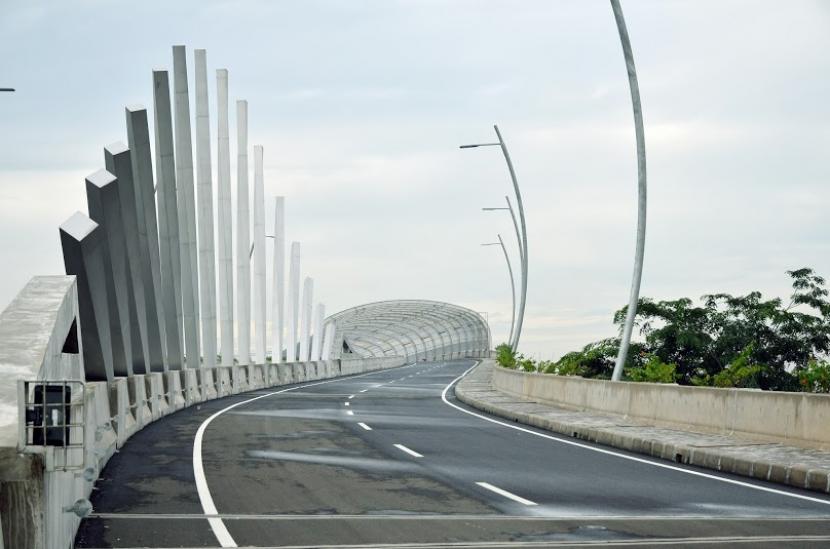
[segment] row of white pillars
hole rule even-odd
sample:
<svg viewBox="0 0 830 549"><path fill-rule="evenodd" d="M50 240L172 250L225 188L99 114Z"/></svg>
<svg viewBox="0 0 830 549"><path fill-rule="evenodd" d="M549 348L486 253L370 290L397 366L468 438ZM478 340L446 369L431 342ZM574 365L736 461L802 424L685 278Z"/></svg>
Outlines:
<svg viewBox="0 0 830 549"><path fill-rule="evenodd" d="M228 71L220 68L216 73L218 126L217 141L217 227L214 227L207 61L205 50L194 50L196 167L194 172L186 52L184 46L173 46L173 105L167 71L154 71L155 142L158 215L158 230L156 234L155 208L137 219L142 286L147 294L147 310L138 312L147 320L141 323L144 348L162 348L161 356L145 351L147 369L163 361L165 368L214 366L219 355L224 366L233 364L234 354L241 365L266 362L267 316L264 171L262 146L254 146L253 213L250 202L248 148L248 106L245 100L236 101L237 128L236 307L234 311L233 220L231 196ZM271 344L273 362L281 362L283 347L288 361L319 359L325 354L323 318L325 308L319 303L312 323L313 280L305 279L302 308L300 302L300 244L294 241L291 247L288 294L285 287L285 198L277 196L274 215L273 280ZM130 144L133 151L135 176L151 183L148 133L146 129L146 113L139 108L127 111ZM136 197L138 203L153 201L151 195ZM153 343L161 329L161 342ZM253 214L253 235L249 231Z"/></svg>
<svg viewBox="0 0 830 549"><path fill-rule="evenodd" d="M153 70L155 174L153 168L148 111L141 105L126 108L127 144L115 143L104 149L105 168L86 180L89 217L79 214L60 227L67 271L79 274L94 285L96 311L84 313L111 345L99 352L96 375L102 378L215 365L219 355L223 365L233 365L235 353L240 364L267 362L266 236L263 147L254 146L253 233L254 248L251 252L247 101L237 101L237 306L238 348L234 348L234 296L233 241L227 69L216 70L218 127L217 138L217 228L214 224L214 207L206 50L194 50L195 134L195 175L185 46L173 46L173 90L167 70ZM285 308L285 198L277 196L274 213L272 324L272 361L280 363L285 346L287 360L319 360L323 355L323 306L318 304L312 323L313 280L305 278L302 308L300 304L300 244L292 242L288 304ZM254 354L251 358L251 319L253 323ZM253 320L251 316L251 274L253 278ZM288 327L287 343L283 338L283 328ZM217 344L217 327L221 337L221 348ZM96 264L88 267L83 262L88 259ZM93 237L89 232L100 227Z"/></svg>

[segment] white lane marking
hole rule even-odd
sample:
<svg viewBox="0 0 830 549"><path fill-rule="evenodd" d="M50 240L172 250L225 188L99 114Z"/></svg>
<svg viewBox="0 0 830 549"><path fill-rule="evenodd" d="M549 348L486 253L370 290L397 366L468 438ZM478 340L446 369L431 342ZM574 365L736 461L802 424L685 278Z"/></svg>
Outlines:
<svg viewBox="0 0 830 549"><path fill-rule="evenodd" d="M198 496L204 512L207 515L217 515L218 512L210 492L205 476L202 461L202 442L205 430L212 420L225 411L239 405L236 404L215 413L202 423L198 429L194 439L193 452L193 464L195 480ZM236 542L227 529L223 521L219 518L209 518L208 521L211 528L221 547L225 548L230 547L237 547Z"/></svg>
<svg viewBox="0 0 830 549"><path fill-rule="evenodd" d="M212 421L222 414L237 407L266 397L314 386L363 377L380 373L376 371L345 378L338 378L292 387L261 395L229 405L210 416L200 425L194 438L193 449L193 468L197 493L205 515L219 515L208 486L202 461L202 443L205 431ZM230 534L221 518L213 517L208 519L209 524L221 547L238 547L234 539ZM349 410L348 415L354 415Z"/></svg>
<svg viewBox="0 0 830 549"><path fill-rule="evenodd" d="M533 506L538 505L534 502L526 499L504 490L486 482L476 482L477 485L500 495L504 497L512 500L527 506Z"/></svg>
<svg viewBox="0 0 830 549"><path fill-rule="evenodd" d="M364 389L358 392L363 393L364 393L368 391L368 389Z"/></svg>
<svg viewBox="0 0 830 549"><path fill-rule="evenodd" d="M350 410L349 410L345 413L348 415L353 416L354 414L354 412Z"/></svg>
<svg viewBox="0 0 830 549"><path fill-rule="evenodd" d="M612 456L690 475L714 480L761 491L826 505L830 505L830 501L784 491L727 478L656 462L624 454L545 434L490 418L481 414L470 411L448 401L446 396L449 389L477 366L478 362L457 377L444 388L441 397L444 403L464 413L489 422L553 441Z"/></svg>
<svg viewBox="0 0 830 549"><path fill-rule="evenodd" d="M365 423L361 422L358 422L358 425L367 431L371 431L373 429Z"/></svg>
<svg viewBox="0 0 830 549"><path fill-rule="evenodd" d="M349 402L345 402L344 405L346 406L350 406L350 403Z"/></svg>
<svg viewBox="0 0 830 549"><path fill-rule="evenodd" d="M353 399L356 396L353 394L349 396L348 399L349 400Z"/></svg>
<svg viewBox="0 0 830 549"><path fill-rule="evenodd" d="M446 515L430 513L409 513L405 515L395 514L350 515L296 514L235 514L225 513L215 517L233 519L283 521L339 521L354 520L365 521L382 520L405 521L418 520L443 521L479 521L570 522L620 521L631 522L655 521L666 522L699 521L736 522L754 520L781 522L814 523L818 522L825 523L829 520L825 515L811 516L772 516L752 514L748 515L709 515L705 514L661 515L521 515L498 514ZM203 520L212 516L201 514L171 513L97 513L93 512L87 517L106 519L174 519Z"/></svg>
<svg viewBox="0 0 830 549"><path fill-rule="evenodd" d="M395 447L404 452L412 456L413 457L419 458L423 457L423 455L401 444L394 444Z"/></svg>

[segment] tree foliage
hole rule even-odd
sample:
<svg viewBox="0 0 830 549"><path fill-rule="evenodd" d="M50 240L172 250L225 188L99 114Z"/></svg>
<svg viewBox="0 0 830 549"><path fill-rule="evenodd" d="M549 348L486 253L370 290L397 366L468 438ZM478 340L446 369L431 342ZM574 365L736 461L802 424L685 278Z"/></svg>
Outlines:
<svg viewBox="0 0 830 549"><path fill-rule="evenodd" d="M512 369L516 369L516 356L510 345L503 343L496 347L496 360L499 365L506 368Z"/></svg>
<svg viewBox="0 0 830 549"><path fill-rule="evenodd" d="M830 350L830 303L824 279L807 267L787 272L792 281L792 293L788 304L777 298L765 299L758 291L736 296L724 293L704 295L698 304L688 298L658 301L647 298L640 299L635 319L643 342L633 342L624 370L625 378L636 381L648 381L728 387L754 387L770 390L830 391L830 364L824 359ZM604 378L610 378L619 345L619 338L590 343L580 351L569 353L545 368L548 373ZM614 322L621 328L627 312L626 306L615 313Z"/></svg>

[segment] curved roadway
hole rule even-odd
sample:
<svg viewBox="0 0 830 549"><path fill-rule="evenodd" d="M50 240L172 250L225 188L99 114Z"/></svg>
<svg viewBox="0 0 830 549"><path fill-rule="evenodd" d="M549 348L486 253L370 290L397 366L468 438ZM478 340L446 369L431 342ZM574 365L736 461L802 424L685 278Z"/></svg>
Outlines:
<svg viewBox="0 0 830 549"><path fill-rule="evenodd" d="M476 362L459 360L445 363L423 363L352 377L254 392L202 404L164 418L134 435L103 471L93 496L94 514L83 521L76 540L76 547L143 547L400 546L691 547L806 547L830 547L830 497L650 459L598 446L574 445L572 441L483 415L454 401L451 384Z"/></svg>

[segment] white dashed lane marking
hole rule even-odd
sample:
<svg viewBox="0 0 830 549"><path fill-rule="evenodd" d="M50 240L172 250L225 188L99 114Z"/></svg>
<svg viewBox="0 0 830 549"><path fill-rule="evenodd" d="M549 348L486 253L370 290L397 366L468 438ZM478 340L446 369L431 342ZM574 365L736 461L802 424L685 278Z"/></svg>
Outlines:
<svg viewBox="0 0 830 549"><path fill-rule="evenodd" d="M511 500L512 500L527 506L533 506L537 505L536 503L516 495L486 482L476 482L477 485Z"/></svg>
<svg viewBox="0 0 830 549"><path fill-rule="evenodd" d="M423 456L423 455L401 444L394 444L395 447L413 457L420 458L424 457Z"/></svg>

